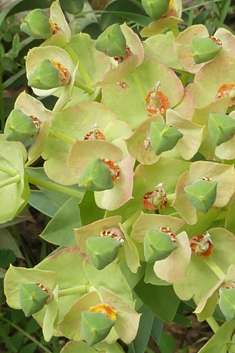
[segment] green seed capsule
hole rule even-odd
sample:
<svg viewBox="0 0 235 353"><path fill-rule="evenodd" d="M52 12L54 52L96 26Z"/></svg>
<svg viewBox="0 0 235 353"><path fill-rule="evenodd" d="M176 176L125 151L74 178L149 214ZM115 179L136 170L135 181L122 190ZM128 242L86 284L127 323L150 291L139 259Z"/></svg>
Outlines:
<svg viewBox="0 0 235 353"><path fill-rule="evenodd" d="M51 26L49 20L46 15L44 11L41 9L34 9L28 14L22 22L20 28L21 30L30 36L36 39L45 39L50 37L51 35Z"/></svg>
<svg viewBox="0 0 235 353"><path fill-rule="evenodd" d="M160 155L162 152L170 150L175 146L180 138L183 137L183 134L173 127L169 125L162 123L152 122L150 128L149 139L150 137L150 143L156 155Z"/></svg>
<svg viewBox="0 0 235 353"><path fill-rule="evenodd" d="M221 45L217 44L213 39L209 38L204 38L196 37L192 39L191 46L192 56L196 64L204 63L214 59L219 51L222 49Z"/></svg>
<svg viewBox="0 0 235 353"><path fill-rule="evenodd" d="M20 110L18 109L14 109L7 118L4 130L4 135L6 140L11 141L19 141L23 143L26 147L32 144L34 140L34 137L38 134L39 128L40 127L36 127L32 117L29 116L25 114Z"/></svg>
<svg viewBox="0 0 235 353"><path fill-rule="evenodd" d="M142 5L147 14L155 20L159 20L164 13L167 12L170 0L141 0Z"/></svg>
<svg viewBox="0 0 235 353"><path fill-rule="evenodd" d="M101 191L105 190L112 189L114 185L111 174L110 170L103 162L100 158L97 158L87 165L82 174L79 180L79 187L84 187L88 190L95 191Z"/></svg>
<svg viewBox="0 0 235 353"><path fill-rule="evenodd" d="M168 257L178 246L175 242L171 240L170 236L166 233L152 229L149 229L146 233L146 235L144 239L144 255L147 263L151 263L157 261L162 260Z"/></svg>
<svg viewBox="0 0 235 353"><path fill-rule="evenodd" d="M47 302L50 296L50 294L46 291L41 288L38 284L27 284L21 283L20 286L19 298L21 307L24 313L27 317L41 310Z"/></svg>
<svg viewBox="0 0 235 353"><path fill-rule="evenodd" d="M106 338L116 321L111 319L100 312L88 312L84 311L82 314L82 332L87 343L91 346L101 341Z"/></svg>
<svg viewBox="0 0 235 353"><path fill-rule="evenodd" d="M197 181L193 184L185 187L184 189L188 198L195 208L200 211L204 213L206 213L214 203L216 198L217 188L217 181L214 181L208 180L210 178L205 178L206 180L200 180Z"/></svg>
<svg viewBox="0 0 235 353"><path fill-rule="evenodd" d="M34 88L41 89L45 90L55 88L66 85L68 84L70 79L70 75L67 69L65 68L59 63L52 60L47 59L43 59L42 61L38 63L34 70L29 77L28 81L28 85Z"/></svg>
<svg viewBox="0 0 235 353"><path fill-rule="evenodd" d="M115 260L119 251L121 244L118 240L115 239L108 236L105 236L101 237L91 237L87 239L86 244L87 253L90 259L92 264L98 269L100 270L102 269Z"/></svg>
<svg viewBox="0 0 235 353"><path fill-rule="evenodd" d="M231 117L227 115L217 114L212 113L209 115L208 128L211 136L216 145L217 146L229 140L234 136L235 132L235 122Z"/></svg>
<svg viewBox="0 0 235 353"><path fill-rule="evenodd" d="M115 56L120 56L124 57L126 54L126 40L118 24L114 24L110 26L97 38L97 39L95 43L95 47L97 50L102 52L112 57Z"/></svg>

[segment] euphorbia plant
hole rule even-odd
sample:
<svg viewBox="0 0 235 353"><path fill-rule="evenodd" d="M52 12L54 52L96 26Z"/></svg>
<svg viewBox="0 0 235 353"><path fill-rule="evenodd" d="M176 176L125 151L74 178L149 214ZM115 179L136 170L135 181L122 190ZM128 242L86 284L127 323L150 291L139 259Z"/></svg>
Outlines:
<svg viewBox="0 0 235 353"><path fill-rule="evenodd" d="M207 320L216 334L199 352L211 352L219 340L222 352L234 352L235 346L232 335L235 325L234 267L235 263L234 182L234 140L235 128L234 113L233 51L228 49L227 42L234 43L235 37L226 30L218 30L212 38L203 26L193 26L179 34L178 25L181 21L181 1L142 1L143 9L155 20L140 33L150 37L143 41L125 24L109 26L95 42L86 34L71 34L57 0L51 7L51 20L47 19L41 11L35 10L23 21L22 30L35 37L47 37L41 46L30 51L26 59L27 82L37 96L55 95L58 99L52 111L47 110L40 101L23 92L16 101L15 108L8 117L4 133L0 140L0 166L1 224L13 220L22 210L29 203L51 217L41 236L46 241L59 246L56 251L33 268L10 267L5 276L5 292L8 304L15 309L22 309L27 317L32 315L42 327L45 340L49 341L53 335L66 337L70 340L63 349L63 353L78 352L123 352L118 339L128 345L137 342L142 335L139 324L153 325L137 312L148 309L158 320L170 322L174 319L180 301L190 301L199 320ZM49 27L41 28L36 19L38 14ZM41 206L40 197L46 197L47 205ZM39 190L30 191L29 184L35 184ZM39 157L44 166L34 166ZM166 55L160 54L167 42Z"/></svg>

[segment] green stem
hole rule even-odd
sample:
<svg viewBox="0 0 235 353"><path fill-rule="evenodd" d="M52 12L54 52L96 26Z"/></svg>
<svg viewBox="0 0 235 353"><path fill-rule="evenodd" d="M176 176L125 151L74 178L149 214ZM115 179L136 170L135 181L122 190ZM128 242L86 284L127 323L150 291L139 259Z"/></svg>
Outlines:
<svg viewBox="0 0 235 353"><path fill-rule="evenodd" d="M87 72L86 70L80 61L77 55L73 49L68 43L64 49L68 52L72 59L75 63L79 63L78 69L86 85L92 87L94 86L94 84Z"/></svg>
<svg viewBox="0 0 235 353"><path fill-rule="evenodd" d="M0 53L0 115L1 127L2 133L4 130L5 121L4 114L4 107L3 90L2 73L3 73L2 66L2 56Z"/></svg>
<svg viewBox="0 0 235 353"><path fill-rule="evenodd" d="M181 77L180 78L182 83L185 88L186 84L187 86L188 80L190 76L188 73L182 72Z"/></svg>
<svg viewBox="0 0 235 353"><path fill-rule="evenodd" d="M209 257L208 257L204 259L204 261L211 270L216 274L216 276L220 279L224 278L226 275L224 273L216 263Z"/></svg>
<svg viewBox="0 0 235 353"><path fill-rule="evenodd" d="M139 216L140 214L140 210L137 211L129 218L123 223L123 227L127 230L132 227L132 226L136 220Z"/></svg>
<svg viewBox="0 0 235 353"><path fill-rule="evenodd" d="M1 320L9 324L13 327L20 332L30 340L33 342L45 352L49 353L53 353L50 350L43 346L40 342L30 335L25 331L22 329L20 327L9 320L5 318L2 317Z"/></svg>
<svg viewBox="0 0 235 353"><path fill-rule="evenodd" d="M16 176L18 172L18 171L10 167L8 167L4 165L0 164L0 171L1 171L7 174L12 177Z"/></svg>
<svg viewBox="0 0 235 353"><path fill-rule="evenodd" d="M95 91L95 89L94 88L82 83L79 81L75 81L74 84L74 86L79 88L86 92L90 95L92 95Z"/></svg>
<svg viewBox="0 0 235 353"><path fill-rule="evenodd" d="M206 320L209 325L215 334L217 332L220 327L216 320L215 321L214 317L210 316L212 317L207 318Z"/></svg>
<svg viewBox="0 0 235 353"><path fill-rule="evenodd" d="M64 289L58 291L58 296L60 297L70 295L84 294L88 293L88 286L90 285L78 285L80 286Z"/></svg>
<svg viewBox="0 0 235 353"><path fill-rule="evenodd" d="M69 144L73 145L76 141L76 139L68 136L68 135L65 134L55 130L54 129L50 129L49 136L57 138Z"/></svg>
<svg viewBox="0 0 235 353"><path fill-rule="evenodd" d="M179 34L180 33L179 30L177 23L176 25L172 26L171 29L175 37L176 38Z"/></svg>
<svg viewBox="0 0 235 353"><path fill-rule="evenodd" d="M16 183L20 182L21 178L21 177L19 174L13 177L8 179L1 182L0 183L0 188L10 185L14 183Z"/></svg>
<svg viewBox="0 0 235 353"><path fill-rule="evenodd" d="M40 186L48 189L54 191L67 195L71 197L75 197L76 198L81 199L81 198L83 194L78 190L74 190L58 184L44 180L41 179L30 175L28 173L28 179L29 183L33 184L40 187Z"/></svg>

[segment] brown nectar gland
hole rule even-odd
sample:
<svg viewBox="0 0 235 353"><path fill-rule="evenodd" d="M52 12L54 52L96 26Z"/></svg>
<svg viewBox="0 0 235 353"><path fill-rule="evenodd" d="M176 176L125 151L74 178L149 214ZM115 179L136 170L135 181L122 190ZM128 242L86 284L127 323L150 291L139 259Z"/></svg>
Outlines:
<svg viewBox="0 0 235 353"><path fill-rule="evenodd" d="M113 57L115 61L116 60L118 63L118 64L122 63L124 60L131 56L133 56L132 50L131 52L129 45L128 47L126 44L126 55L124 57L120 56L115 56Z"/></svg>
<svg viewBox="0 0 235 353"><path fill-rule="evenodd" d="M168 201L166 193L162 186L162 184L158 184L160 185L157 185L156 189L148 192L144 195L142 199L142 203L145 209L150 210L164 209L168 204Z"/></svg>
<svg viewBox="0 0 235 353"><path fill-rule="evenodd" d="M60 28L56 22L53 22L50 18L49 20L51 27L51 35L53 35L57 33L63 33L62 29Z"/></svg>
<svg viewBox="0 0 235 353"><path fill-rule="evenodd" d="M115 184L120 178L121 176L121 171L117 163L105 158L102 159L102 160L105 165L110 169L112 179Z"/></svg>
<svg viewBox="0 0 235 353"><path fill-rule="evenodd" d="M209 36L208 38L212 40L218 45L222 46L222 41L220 39L213 36Z"/></svg>
<svg viewBox="0 0 235 353"><path fill-rule="evenodd" d="M101 233L97 236L100 237L108 236L120 242L121 244L121 246L124 242L124 235L120 228L116 227L111 227L101 231Z"/></svg>
<svg viewBox="0 0 235 353"><path fill-rule="evenodd" d="M194 236L189 240L190 242L191 253L192 255L196 255L200 258L203 259L210 256L213 251L213 244L211 240L210 235L209 233L206 233L206 235L198 235Z"/></svg>
<svg viewBox="0 0 235 353"><path fill-rule="evenodd" d="M33 121L34 124L37 129L41 128L40 127L40 122L38 118L32 115L29 115L29 116Z"/></svg>
<svg viewBox="0 0 235 353"><path fill-rule="evenodd" d="M163 232L168 234L170 238L173 242L176 242L176 236L172 230L171 228L162 226L160 228L159 226L159 231Z"/></svg>
<svg viewBox="0 0 235 353"><path fill-rule="evenodd" d="M49 294L49 297L47 299L45 304L49 304L51 301L53 297L53 293L51 292L49 288L40 283L36 283L36 285L40 287L42 290L48 294Z"/></svg>
<svg viewBox="0 0 235 353"><path fill-rule="evenodd" d="M84 139L85 140L106 140L106 139L103 133L99 131L96 125L93 127L93 131L88 132L85 136Z"/></svg>
<svg viewBox="0 0 235 353"><path fill-rule="evenodd" d="M226 84L222 84L219 88L215 98L216 100L223 97L228 97L230 98L230 102L228 107L230 108L235 105L235 83L233 82Z"/></svg>
<svg viewBox="0 0 235 353"><path fill-rule="evenodd" d="M101 303L91 307L90 308L88 311L89 312L97 312L101 313L107 317L113 320L116 320L117 311L111 306L109 304L105 303Z"/></svg>
<svg viewBox="0 0 235 353"><path fill-rule="evenodd" d="M67 85L69 83L70 79L70 77L71 77L69 72L63 65L58 62L57 62L52 59L51 58L51 62L53 65L58 71L61 83L63 84L61 85Z"/></svg>
<svg viewBox="0 0 235 353"><path fill-rule="evenodd" d="M168 98L162 93L160 86L162 85L158 81L153 91L150 91L145 98L146 104L146 109L150 116L157 114L165 115L166 111L169 106Z"/></svg>

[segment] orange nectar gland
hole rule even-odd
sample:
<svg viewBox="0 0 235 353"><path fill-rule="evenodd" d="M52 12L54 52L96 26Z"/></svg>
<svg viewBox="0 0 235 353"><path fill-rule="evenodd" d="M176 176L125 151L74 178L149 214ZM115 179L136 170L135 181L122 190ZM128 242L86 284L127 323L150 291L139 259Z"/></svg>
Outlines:
<svg viewBox="0 0 235 353"><path fill-rule="evenodd" d="M116 320L117 311L111 306L109 304L105 303L101 303L91 307L90 308L88 311L89 312L99 312L106 316L107 317L112 320Z"/></svg>
<svg viewBox="0 0 235 353"><path fill-rule="evenodd" d="M209 36L208 38L212 40L218 45L222 46L222 41L220 39L213 36Z"/></svg>
<svg viewBox="0 0 235 353"><path fill-rule="evenodd" d="M102 160L105 165L110 169L112 179L114 183L116 183L118 179L119 180L121 176L121 172L119 167L117 163L105 158L102 159Z"/></svg>
<svg viewBox="0 0 235 353"><path fill-rule="evenodd" d="M55 61L52 59L50 60L53 65L58 71L60 79L61 82L64 86L68 84L70 80L70 74L68 70L61 64L60 63Z"/></svg>
<svg viewBox="0 0 235 353"><path fill-rule="evenodd" d="M161 183L157 185L155 190L147 192L142 199L142 203L145 209L150 210L150 211L160 209L164 209L168 204L167 196L162 183Z"/></svg>
<svg viewBox="0 0 235 353"><path fill-rule="evenodd" d="M174 242L176 242L176 236L172 230L171 228L162 226L160 228L159 226L159 231L163 232L169 235L170 239Z"/></svg>
<svg viewBox="0 0 235 353"><path fill-rule="evenodd" d="M191 253L192 255L196 255L200 258L203 259L210 256L213 251L213 244L209 233L208 232L204 235L200 235L194 236L190 239L190 243Z"/></svg>
<svg viewBox="0 0 235 353"><path fill-rule="evenodd" d="M40 122L38 118L32 115L29 115L29 116L33 121L34 124L37 129L41 128L40 127Z"/></svg>
<svg viewBox="0 0 235 353"><path fill-rule="evenodd" d="M40 287L42 290L48 294L49 294L49 297L47 299L46 304L49 304L53 298L53 294L48 287L47 287L40 283L36 283L36 285Z"/></svg>
<svg viewBox="0 0 235 353"><path fill-rule="evenodd" d="M168 10L162 15L163 19L165 17L173 16L177 17L177 13L175 9L175 5L174 0L170 0L168 7Z"/></svg>
<svg viewBox="0 0 235 353"><path fill-rule="evenodd" d="M98 126L99 125L95 124L94 123L93 130L89 132L85 135L84 140L106 140L106 139L103 133L98 130Z"/></svg>
<svg viewBox="0 0 235 353"><path fill-rule="evenodd" d="M160 81L158 81L155 86L153 91L149 92L145 98L146 104L146 109L149 114L149 115L153 115L158 114L165 115L167 109L169 105L168 99L162 92L160 87L161 85Z"/></svg>
<svg viewBox="0 0 235 353"><path fill-rule="evenodd" d="M124 57L120 56L115 56L113 57L115 61L116 60L118 63L118 64L122 63L124 60L131 56L133 56L132 50L131 52L129 45L128 47L126 44L126 55Z"/></svg>
<svg viewBox="0 0 235 353"><path fill-rule="evenodd" d="M50 18L49 20L51 28L51 35L53 35L57 33L63 33L62 29L60 28L56 22L53 22Z"/></svg>
<svg viewBox="0 0 235 353"><path fill-rule="evenodd" d="M215 98L216 100L223 97L228 97L230 98L230 102L228 107L230 108L235 105L235 83L233 82L226 84L222 84L219 88Z"/></svg>
<svg viewBox="0 0 235 353"><path fill-rule="evenodd" d="M107 229L102 231L98 236L99 237L109 236L110 237L120 242L122 247L124 241L124 237L123 232L119 229L121 228L115 227L111 227Z"/></svg>

